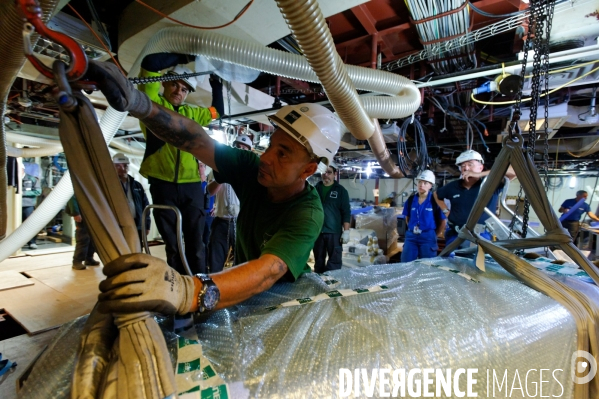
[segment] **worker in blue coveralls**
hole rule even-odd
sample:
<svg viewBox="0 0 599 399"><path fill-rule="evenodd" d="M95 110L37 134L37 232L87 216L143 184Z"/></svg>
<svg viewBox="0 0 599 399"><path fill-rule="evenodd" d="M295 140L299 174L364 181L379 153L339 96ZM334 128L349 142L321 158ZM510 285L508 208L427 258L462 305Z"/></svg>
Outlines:
<svg viewBox="0 0 599 399"><path fill-rule="evenodd" d="M591 210L590 206L584 201L578 208L573 210L570 212L571 208L576 205L579 201L588 197L587 191L583 190L576 191L576 198L569 199L564 201L558 211L563 214L570 214L565 219L561 221L563 227L568 230L572 238L573 242L575 242L579 232L581 215L586 212L590 218L596 221L599 221L599 219Z"/></svg>
<svg viewBox="0 0 599 399"><path fill-rule="evenodd" d="M322 174L322 181L316 184L315 188L319 195L324 212L324 221L322 229L314 245L313 249L315 260L314 272L319 273L323 273L330 270L336 270L342 268L342 244L349 242L349 233L351 217L351 213L349 201L349 194L345 188L335 181L335 176L337 169L335 163L330 163L327 167L326 171ZM326 258L328 253L328 262Z"/></svg>
<svg viewBox="0 0 599 399"><path fill-rule="evenodd" d="M453 181L438 189L434 194L434 198L444 214L448 217L448 228L445 234L446 245L448 245L456 239L458 235L458 231L465 225L480 191L483 182L483 178L489 174L489 171L483 171L484 167L484 160L479 152L472 150L468 150L461 153L455 161L461 173L460 179ZM483 237L490 240L491 236L485 229L484 223L490 217L485 212L480 217L474 231ZM499 196L505 184L501 183L495 190L491 198L486 207L493 212L496 210ZM510 181L515 177L515 173L511 166L506 171L505 175ZM465 248L471 245L469 241L464 241L459 248ZM450 210L443 200L448 199L451 205Z"/></svg>
<svg viewBox="0 0 599 399"><path fill-rule="evenodd" d="M408 229L406 235L401 257L401 262L410 262L417 259L437 257L438 244L437 246L437 236L442 234L445 229L447 219L434 199L431 190L435 183L435 177L433 172L429 170L425 170L416 178L417 188L417 194L412 194L407 200L403 209L403 214L406 218Z"/></svg>

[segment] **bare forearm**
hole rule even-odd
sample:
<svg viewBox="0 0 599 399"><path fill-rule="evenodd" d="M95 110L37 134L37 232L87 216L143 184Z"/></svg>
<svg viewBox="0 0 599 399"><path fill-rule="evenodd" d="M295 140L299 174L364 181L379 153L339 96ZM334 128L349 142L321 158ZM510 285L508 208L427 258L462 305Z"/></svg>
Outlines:
<svg viewBox="0 0 599 399"><path fill-rule="evenodd" d="M266 254L262 256L258 259L245 263L219 273L212 274L210 275L220 292L220 299L216 309L220 309L237 304L255 295L267 290L279 279L286 273L288 269L285 263L279 258L273 255ZM201 286L201 282L195 278L195 292L196 298ZM194 301L191 311L197 311L197 301Z"/></svg>
<svg viewBox="0 0 599 399"><path fill-rule="evenodd" d="M440 208L442 210L443 210L447 209L447 205L445 204L444 200L439 199L436 192L434 192L433 195L433 197L437 204Z"/></svg>
<svg viewBox="0 0 599 399"><path fill-rule="evenodd" d="M592 219L596 221L599 221L599 218L592 212L588 212L588 216Z"/></svg>
<svg viewBox="0 0 599 399"><path fill-rule="evenodd" d="M436 231L437 236L441 235L445 230L446 228L446 219L443 219L440 224L441 225L437 226Z"/></svg>
<svg viewBox="0 0 599 399"><path fill-rule="evenodd" d="M216 170L214 163L214 142L205 131L202 126L194 121L153 102L152 110L148 117L144 118L142 121L153 134L164 141L182 150L190 153L210 167Z"/></svg>

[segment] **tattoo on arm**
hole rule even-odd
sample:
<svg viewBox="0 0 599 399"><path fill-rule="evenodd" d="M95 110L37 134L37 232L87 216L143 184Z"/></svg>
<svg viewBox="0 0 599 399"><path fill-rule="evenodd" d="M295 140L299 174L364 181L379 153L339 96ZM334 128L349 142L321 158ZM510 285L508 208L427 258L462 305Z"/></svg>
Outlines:
<svg viewBox="0 0 599 399"><path fill-rule="evenodd" d="M182 150L189 152L200 145L200 141L201 135L199 131L190 130L190 128L199 127L195 122L178 114L174 114L162 107L158 107L158 112L142 121L151 131L151 132L164 141ZM193 122L196 126L190 124Z"/></svg>

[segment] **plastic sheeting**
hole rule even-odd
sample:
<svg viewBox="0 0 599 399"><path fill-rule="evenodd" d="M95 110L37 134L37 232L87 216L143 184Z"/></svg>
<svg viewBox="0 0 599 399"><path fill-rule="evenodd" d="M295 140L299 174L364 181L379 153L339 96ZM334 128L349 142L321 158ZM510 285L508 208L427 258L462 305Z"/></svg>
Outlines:
<svg viewBox="0 0 599 399"><path fill-rule="evenodd" d="M485 274L474 268L469 260L434 258L402 264L378 265L357 269L344 269L330 273L339 283L333 288L315 274L306 275L294 283L281 283L242 304L198 319L195 326L205 356L228 385L231 398L306 398L339 397L339 369L366 369L369 375L374 368L403 369L426 368L441 369L478 368L474 390L481 397L487 397L487 382L491 388L493 372L501 380L506 373L508 383L501 392L495 383L495 397L508 397L505 389L511 389L518 373L521 386L527 385L532 394L534 380L539 383L538 369L561 370L543 376L543 394L572 398L573 385L570 378L571 357L576 348L576 325L568 311L555 301L517 281L492 260L487 260ZM61 393L60 382L54 375L68 375L73 362L62 363L53 358L70 359L69 351L76 351L76 345L61 345L61 350L45 354L38 362L20 397L50 397L39 391ZM385 285L386 290L347 297L335 297L318 302L270 310L266 308L298 298L305 298L335 289L371 287ZM82 323L73 323L68 334L60 334L62 340L79 333ZM176 343L175 334L167 334L167 344L171 350ZM525 383L525 372L534 369L532 373ZM67 398L68 392L50 396ZM517 390L511 397L521 397L521 391ZM374 397L380 397L377 382ZM440 267L466 273L460 275Z"/></svg>
<svg viewBox="0 0 599 399"><path fill-rule="evenodd" d="M355 225L356 229L370 229L374 230L379 242L379 247L383 249L386 255L387 254L394 251L396 247L399 236L397 230L397 212L396 208L380 207L376 206L372 212L355 215L356 222Z"/></svg>

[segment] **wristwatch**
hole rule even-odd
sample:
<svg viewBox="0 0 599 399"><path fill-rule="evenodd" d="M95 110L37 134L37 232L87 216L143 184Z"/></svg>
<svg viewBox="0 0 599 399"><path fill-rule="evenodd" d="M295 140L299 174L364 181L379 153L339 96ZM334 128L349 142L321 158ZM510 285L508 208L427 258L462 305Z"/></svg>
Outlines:
<svg viewBox="0 0 599 399"><path fill-rule="evenodd" d="M205 274L197 274L196 277L198 277L202 283L202 287L198 295L197 302L198 300L198 312L202 313L213 310L216 306L220 298L220 292L217 286L209 276Z"/></svg>
<svg viewBox="0 0 599 399"><path fill-rule="evenodd" d="M443 209L442 212L446 215L450 213L450 210L447 208Z"/></svg>

